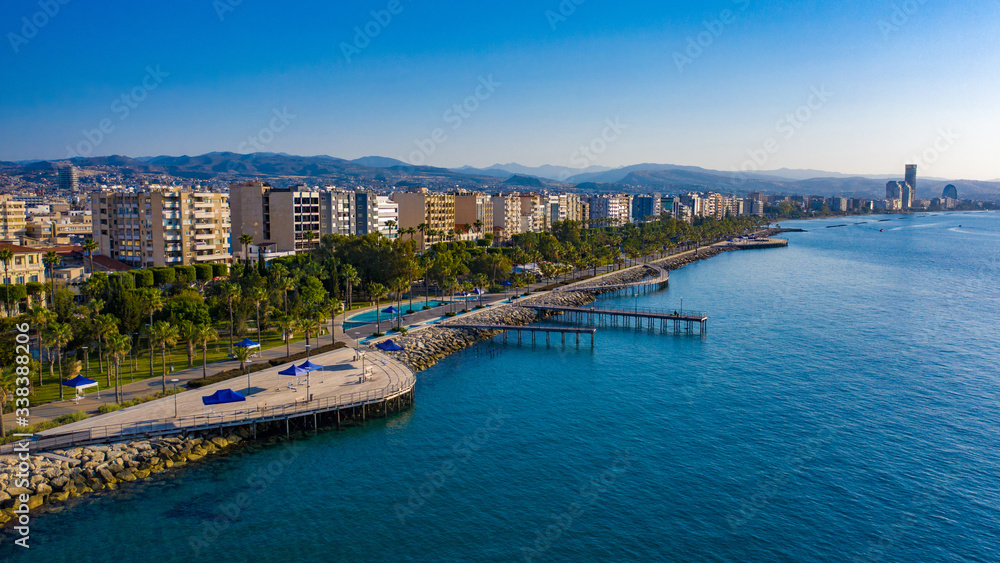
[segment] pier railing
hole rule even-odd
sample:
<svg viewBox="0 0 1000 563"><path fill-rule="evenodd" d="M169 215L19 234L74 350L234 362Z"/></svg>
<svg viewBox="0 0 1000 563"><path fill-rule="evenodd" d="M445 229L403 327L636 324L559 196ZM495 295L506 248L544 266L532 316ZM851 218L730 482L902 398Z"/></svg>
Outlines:
<svg viewBox="0 0 1000 563"><path fill-rule="evenodd" d="M280 420L313 413L326 412L381 402L409 392L414 387L416 379L413 373L401 368L394 360L384 363L370 362L373 368L382 370L387 377L391 373L397 377L397 382L389 384L383 388L325 397L272 407L249 408L227 413L210 413L199 415L138 422L106 425L48 435L39 435L39 439L30 442L32 451L71 447L78 444L127 439L136 437L173 434L189 431L237 425L247 423ZM15 444L8 444L0 448L0 453L11 453Z"/></svg>

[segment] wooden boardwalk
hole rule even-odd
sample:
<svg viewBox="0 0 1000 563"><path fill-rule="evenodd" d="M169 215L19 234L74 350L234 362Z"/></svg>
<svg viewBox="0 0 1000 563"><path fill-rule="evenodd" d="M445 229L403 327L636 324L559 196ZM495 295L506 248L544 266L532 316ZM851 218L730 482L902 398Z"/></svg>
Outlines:
<svg viewBox="0 0 1000 563"><path fill-rule="evenodd" d="M693 333L695 324L699 327L699 334L706 334L708 317L702 313L669 311L641 308L627 310L535 304L523 304L519 306L545 312L561 314L569 321L584 323L594 326L620 326L651 329L658 328L664 331Z"/></svg>
<svg viewBox="0 0 1000 563"><path fill-rule="evenodd" d="M662 288L669 283L669 271L658 265L650 264L646 264L641 267L654 271L655 276L642 279L637 281L617 284L605 284L595 283L591 280L587 280L559 288L553 291L565 292L570 291L608 293L609 292L618 292L631 289L636 289L648 287Z"/></svg>

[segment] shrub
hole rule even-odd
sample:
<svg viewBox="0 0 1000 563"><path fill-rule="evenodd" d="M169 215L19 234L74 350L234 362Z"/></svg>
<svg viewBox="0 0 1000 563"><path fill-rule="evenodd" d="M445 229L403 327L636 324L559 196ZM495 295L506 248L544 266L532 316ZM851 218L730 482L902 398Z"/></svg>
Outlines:
<svg viewBox="0 0 1000 563"><path fill-rule="evenodd" d="M426 305L422 307L422 310L429 310L433 307Z"/></svg>
<svg viewBox="0 0 1000 563"><path fill-rule="evenodd" d="M109 276L109 284L114 288L119 287L126 290L135 288L135 279L131 272L126 272L122 273L117 273Z"/></svg>
<svg viewBox="0 0 1000 563"><path fill-rule="evenodd" d="M196 270L194 266L186 265L175 265L173 268L175 272L175 280L179 283L189 283L196 280Z"/></svg>
<svg viewBox="0 0 1000 563"><path fill-rule="evenodd" d="M213 273L213 269L212 265L208 264L195 264L194 267L196 274L196 279L199 281L206 282L212 280L214 276Z"/></svg>
<svg viewBox="0 0 1000 563"><path fill-rule="evenodd" d="M224 277L228 276L228 266L225 264L211 264L213 277Z"/></svg>
<svg viewBox="0 0 1000 563"><path fill-rule="evenodd" d="M153 268L152 272L154 276L154 285L160 286L172 283L176 280L176 273L173 268L165 267L160 267L158 268Z"/></svg>
<svg viewBox="0 0 1000 563"><path fill-rule="evenodd" d="M453 312L448 312L444 315L447 317L455 317L457 314Z"/></svg>
<svg viewBox="0 0 1000 563"><path fill-rule="evenodd" d="M104 414L116 411L121 410L121 405L114 403L108 403L106 404L102 404L98 409L99 413Z"/></svg>
<svg viewBox="0 0 1000 563"><path fill-rule="evenodd" d="M154 274L149 270L142 269L144 270L133 270L132 273L134 277L134 283L136 288L146 288L154 286Z"/></svg>

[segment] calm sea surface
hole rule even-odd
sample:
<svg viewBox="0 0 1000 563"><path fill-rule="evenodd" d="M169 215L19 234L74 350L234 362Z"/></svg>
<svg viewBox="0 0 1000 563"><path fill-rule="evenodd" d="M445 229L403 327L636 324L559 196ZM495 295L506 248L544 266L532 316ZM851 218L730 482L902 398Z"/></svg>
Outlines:
<svg viewBox="0 0 1000 563"><path fill-rule="evenodd" d="M681 308L705 311L710 317L707 337L664 335L629 329L599 329L595 348L586 345L481 344L420 374L415 409L385 421L250 451L176 471L117 493L71 504L71 509L34 520L30 554L0 545L0 557L21 561L661 561L998 561L1000 551L1000 213L854 218L801 222L787 249L727 253L673 272L669 290L638 297L601 300L605 305Z"/></svg>

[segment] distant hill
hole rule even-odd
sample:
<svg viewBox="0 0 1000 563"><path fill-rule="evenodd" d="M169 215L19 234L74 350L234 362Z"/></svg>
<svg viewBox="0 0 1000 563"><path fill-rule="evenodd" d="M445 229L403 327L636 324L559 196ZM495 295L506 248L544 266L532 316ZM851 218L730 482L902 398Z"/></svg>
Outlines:
<svg viewBox="0 0 1000 563"><path fill-rule="evenodd" d="M591 166L583 169L551 165L546 165L535 167L524 166L516 163L500 164L499 163L484 169L467 166L451 169L464 174L487 175L508 178L513 175L532 176L562 182L575 175L586 173L597 173L610 170L610 168L601 166Z"/></svg>
<svg viewBox="0 0 1000 563"><path fill-rule="evenodd" d="M538 178L526 176L516 175L503 182L503 186L514 187L520 187L542 189L546 187Z"/></svg>
<svg viewBox="0 0 1000 563"><path fill-rule="evenodd" d="M409 164L393 158L375 156L369 156L356 159L350 161L351 163L374 168L388 168L396 166L406 166Z"/></svg>

